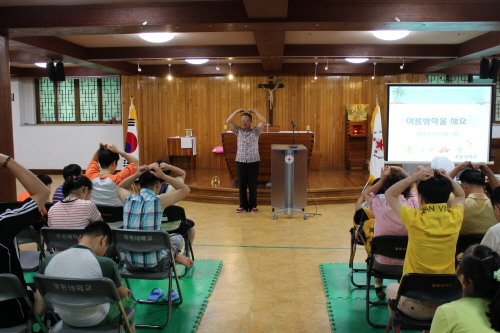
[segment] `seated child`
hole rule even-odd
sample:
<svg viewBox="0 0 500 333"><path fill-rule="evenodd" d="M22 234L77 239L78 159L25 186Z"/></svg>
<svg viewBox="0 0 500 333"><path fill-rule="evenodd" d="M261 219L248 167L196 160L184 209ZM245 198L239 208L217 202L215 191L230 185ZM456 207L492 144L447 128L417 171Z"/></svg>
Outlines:
<svg viewBox="0 0 500 333"><path fill-rule="evenodd" d="M386 165L382 170L380 180L377 184L369 188L365 193L365 197L373 214L375 215L374 232L374 236L388 235L403 236L409 235L404 223L402 224L397 214L391 208L387 202L384 194L386 190L396 183L408 177L405 171L399 167ZM375 255L374 269L383 273L401 275L402 273L404 260L400 259L394 259L379 255ZM410 207L415 208L419 208L418 198L413 189L413 184L412 184L401 193L398 198L401 202ZM383 278L375 278L374 282L376 295L381 299L385 298L385 293L382 288Z"/></svg>
<svg viewBox="0 0 500 333"><path fill-rule="evenodd" d="M410 273L435 274L450 274L455 273L455 250L459 232L462 224L465 195L461 187L447 175L443 169L436 170L426 167L415 174L398 182L386 191L386 199L388 204L399 217L401 221L408 229L408 243L403 270L403 275ZM400 309L409 316L419 320L431 320L436 309L441 304L405 298L399 304ZM418 181L417 185L420 208L414 209L405 204L399 199L399 195L412 184ZM399 285L394 283L387 287L388 299L395 299ZM447 202L451 192L455 195L451 208L448 208Z"/></svg>
<svg viewBox="0 0 500 333"><path fill-rule="evenodd" d="M71 164L66 166L65 166L63 170L63 178L65 181L68 177L72 176L75 177L80 175L82 174L82 170L80 166L76 164ZM64 194L63 196L62 189L63 185L59 185L61 186L57 187L53 196L53 203L56 203L64 199Z"/></svg>
<svg viewBox="0 0 500 333"><path fill-rule="evenodd" d="M500 258L498 254L489 247L481 245L473 245L466 250L457 268L457 275L462 285L463 290L461 299L442 305L438 307L432 322L430 333L474 333L478 332L489 333L500 332Z"/></svg>
<svg viewBox="0 0 500 333"><path fill-rule="evenodd" d="M96 206L90 199L91 197L93 184L86 176L76 176L78 177L69 176L63 185L63 195L66 197L52 206L48 213L48 226L52 228L69 228L86 227L90 222L103 221L101 215Z"/></svg>
<svg viewBox="0 0 500 333"><path fill-rule="evenodd" d="M474 169L473 165L468 161L460 164L450 173L450 177L454 177L460 170L463 170L459 176L460 184L465 194L466 199L465 200L464 217L460 233L461 235L476 234L485 234L488 229L497 223L496 219L493 213L491 202L487 195L485 193L485 175L480 169ZM484 165L486 169L490 170Z"/></svg>
<svg viewBox="0 0 500 333"><path fill-rule="evenodd" d="M118 198L117 189L119 183L126 178L136 173L138 169L137 165L139 164L138 159L131 155L119 149L113 144L109 144L102 142L94 155L92 160L89 164L86 171L86 175L92 182L94 186L94 190L92 196L92 200L95 204L113 206L123 206L122 201ZM124 157L129 163L123 170L115 174L120 155Z"/></svg>

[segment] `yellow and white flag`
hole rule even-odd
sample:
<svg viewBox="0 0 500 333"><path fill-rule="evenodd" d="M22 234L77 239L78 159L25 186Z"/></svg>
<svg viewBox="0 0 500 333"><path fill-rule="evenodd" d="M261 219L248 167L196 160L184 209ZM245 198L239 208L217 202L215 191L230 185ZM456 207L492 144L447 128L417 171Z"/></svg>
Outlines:
<svg viewBox="0 0 500 333"><path fill-rule="evenodd" d="M378 102L372 116L371 127L373 135L371 152L370 159L370 172L369 183L373 182L377 178L379 178L381 174L381 170L384 166L384 150L382 130L382 126L380 110Z"/></svg>
<svg viewBox="0 0 500 333"><path fill-rule="evenodd" d="M125 145L125 152L139 159L139 146L137 130L138 121L137 120L137 113L133 102L134 98L131 96L131 102L129 112L127 132L125 140L126 144ZM124 167L129 163L124 159Z"/></svg>

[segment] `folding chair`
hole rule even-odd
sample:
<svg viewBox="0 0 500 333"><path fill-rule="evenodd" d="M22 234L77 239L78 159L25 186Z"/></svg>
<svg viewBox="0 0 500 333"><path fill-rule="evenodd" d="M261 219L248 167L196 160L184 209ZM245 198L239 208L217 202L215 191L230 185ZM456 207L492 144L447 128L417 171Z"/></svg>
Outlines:
<svg viewBox="0 0 500 333"><path fill-rule="evenodd" d="M123 226L123 206L112 206L100 205L96 205L97 208L101 214L102 218L103 218L104 222L108 223L109 226L113 228L122 228Z"/></svg>
<svg viewBox="0 0 500 333"><path fill-rule="evenodd" d="M2 201L4 202L0 202L0 214L3 213L8 209L12 210L15 209L20 208L23 204L23 202L13 201Z"/></svg>
<svg viewBox="0 0 500 333"><path fill-rule="evenodd" d="M33 321L31 317L34 317L36 321L40 326L42 331L45 332L47 331L45 326L41 319L33 310L33 305L27 293L27 291L20 281L17 276L9 273L0 274L0 302L18 298L22 298L28 305L30 309L30 317L26 323L18 325L13 327L7 328L0 328L0 332L11 333L15 333L32 332L32 327Z"/></svg>
<svg viewBox="0 0 500 333"><path fill-rule="evenodd" d="M31 226L24 229L16 235L17 244L35 243L37 247L37 251L27 251L23 250L19 252L20 261L23 272L33 272L38 271L40 263L45 257L49 253L44 251L34 228Z"/></svg>
<svg viewBox="0 0 500 333"><path fill-rule="evenodd" d="M43 241L47 246L47 248L52 254L58 251L64 250L69 248L78 244L78 239L81 235L84 229L85 228L55 228L43 227L40 231L42 235Z"/></svg>
<svg viewBox="0 0 500 333"><path fill-rule="evenodd" d="M461 298L462 290L461 285L457 278L456 274L422 274L410 273L403 277L399 287L397 296L395 300L390 300L389 305L391 309L391 316L386 333L392 327L392 332L399 332L401 328L416 330L429 330L431 326L432 320L418 320L408 316L401 311L398 306L401 296L424 301L447 303Z"/></svg>
<svg viewBox="0 0 500 333"><path fill-rule="evenodd" d="M100 332L104 333L113 332L121 332L124 325L126 330L130 333L130 326L129 321L135 314L135 309L131 308L124 309L116 287L112 280L108 278L92 278L88 279L70 278L51 277L40 274L34 274L34 280L35 284L47 303L50 309L54 312L54 305L75 307L94 306L114 302L118 304L121 314L111 323L95 327L76 327L66 324L63 319L50 328L50 333Z"/></svg>
<svg viewBox="0 0 500 333"><path fill-rule="evenodd" d="M408 240L408 236L377 236L372 239L371 246L371 251L369 256L367 259L366 286L371 286L371 278L395 279L399 280L402 275L396 275L386 274L376 270L373 268L374 258L376 254L396 259L405 259ZM386 305L385 302L370 301L370 287L366 287L366 320L372 327L381 328L386 327L386 325L378 324L374 324L370 319L370 305Z"/></svg>
<svg viewBox="0 0 500 333"><path fill-rule="evenodd" d="M155 272L128 270L126 266L121 267L120 274L125 280L127 287L132 290L128 279L159 280L164 280L168 278L168 289L166 295L171 295L173 278L175 277L176 285L179 296L178 301L172 303L172 297L166 302L151 301L139 299L132 295L135 302L140 303L159 305L167 305L168 309L167 318L165 323L160 325L144 324L136 324L136 327L159 328L163 328L170 322L172 305L180 305L183 299L176 268L175 259L171 249L170 236L166 231L158 230L151 231L120 229L112 229L113 237L113 242L120 251L125 251L139 253L146 253L155 252L163 250L167 250L171 257L170 266L167 270L160 272Z"/></svg>
<svg viewBox="0 0 500 333"><path fill-rule="evenodd" d="M484 234L472 234L468 235L459 235L456 246L456 255L461 254L459 253L464 253L469 246L473 245L480 244L484 236ZM457 266L458 262L456 262Z"/></svg>
<svg viewBox="0 0 500 333"><path fill-rule="evenodd" d="M374 220L374 216L369 208L361 208L356 211L354 215L353 223L353 227L349 230L351 235L350 252L349 266L350 270L350 275L351 283L355 286L359 288L365 288L365 285L356 284L354 281L354 272L366 272L366 269L354 268L354 260L357 247L358 244L363 244L368 253L369 249L369 244L371 240L366 237L366 233L361 231L365 224L368 230L371 224L373 224Z"/></svg>
<svg viewBox="0 0 500 333"><path fill-rule="evenodd" d="M162 222L175 221L183 221L187 220L184 208L176 205L167 206L163 212L162 218ZM194 254L189 236L189 232L187 232L181 236L184 238L186 251L189 257L191 257L194 261Z"/></svg>

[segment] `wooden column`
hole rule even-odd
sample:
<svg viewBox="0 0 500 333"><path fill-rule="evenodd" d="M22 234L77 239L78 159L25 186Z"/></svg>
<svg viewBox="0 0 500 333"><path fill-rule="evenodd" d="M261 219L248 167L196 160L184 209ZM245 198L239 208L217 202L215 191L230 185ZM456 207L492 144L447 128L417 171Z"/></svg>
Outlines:
<svg viewBox="0 0 500 333"><path fill-rule="evenodd" d="M14 157L13 131L12 122L12 110L10 72L9 45L8 38L0 34L0 120L0 152L6 155L10 155ZM15 178L11 172L4 170L3 166L0 166L0 201L16 201L16 183Z"/></svg>

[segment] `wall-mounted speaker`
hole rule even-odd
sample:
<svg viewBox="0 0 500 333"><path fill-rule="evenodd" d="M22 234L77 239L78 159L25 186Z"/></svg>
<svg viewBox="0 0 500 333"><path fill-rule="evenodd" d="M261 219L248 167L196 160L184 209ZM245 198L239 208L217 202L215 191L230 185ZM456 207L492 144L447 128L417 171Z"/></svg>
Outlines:
<svg viewBox="0 0 500 333"><path fill-rule="evenodd" d="M486 79L488 78L489 66L489 61L485 58L483 58L480 63L480 79Z"/></svg>
<svg viewBox="0 0 500 333"><path fill-rule="evenodd" d="M46 64L46 68L47 74L50 80L52 81L56 81L57 79L56 69L54 65L53 60L52 60Z"/></svg>
<svg viewBox="0 0 500 333"><path fill-rule="evenodd" d="M498 60L495 58L493 58L489 69L488 76L489 79L494 79L498 74L500 67L500 60Z"/></svg>
<svg viewBox="0 0 500 333"><path fill-rule="evenodd" d="M65 81L65 73L64 66L61 59L61 61L58 62L55 67L55 70L57 81Z"/></svg>

